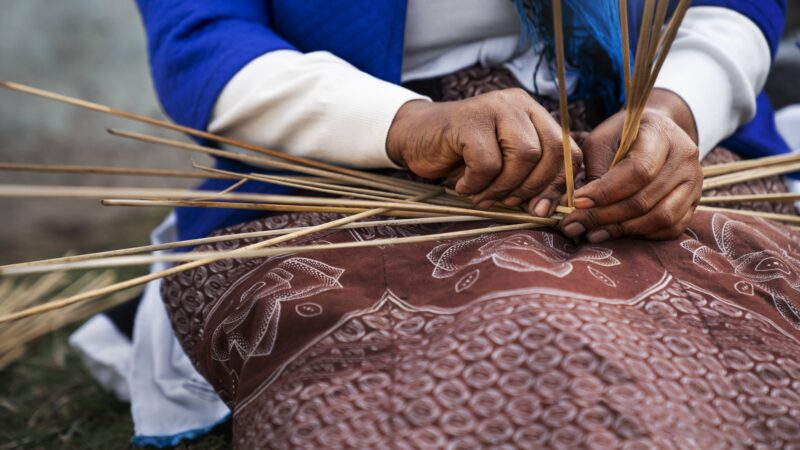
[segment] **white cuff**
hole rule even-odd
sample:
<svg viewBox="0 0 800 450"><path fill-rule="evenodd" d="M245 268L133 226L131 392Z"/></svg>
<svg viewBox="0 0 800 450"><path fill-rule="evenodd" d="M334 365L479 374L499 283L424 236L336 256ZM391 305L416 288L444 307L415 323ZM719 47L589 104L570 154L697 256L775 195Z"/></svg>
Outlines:
<svg viewBox="0 0 800 450"><path fill-rule="evenodd" d="M408 101L427 98L402 87L378 79L360 71L345 61L327 52L302 53L288 50L266 53L250 63L232 78L217 101L209 130L213 132L283 151L295 155L358 168L398 168L386 154L386 141L389 129L399 108Z"/></svg>
<svg viewBox="0 0 800 450"><path fill-rule="evenodd" d="M686 102L693 114L698 133L698 144L702 158L722 140L729 136L740 126L753 118L756 112L756 96L766 81L770 66L770 51L764 35L751 20L735 11L721 7L691 7L687 14L655 85L678 94Z"/></svg>

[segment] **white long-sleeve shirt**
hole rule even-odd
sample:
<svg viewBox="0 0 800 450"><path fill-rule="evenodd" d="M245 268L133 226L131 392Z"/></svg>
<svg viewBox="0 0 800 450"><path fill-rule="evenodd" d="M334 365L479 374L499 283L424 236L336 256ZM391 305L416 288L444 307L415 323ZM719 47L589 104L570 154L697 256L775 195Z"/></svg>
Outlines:
<svg viewBox="0 0 800 450"><path fill-rule="evenodd" d="M288 152L292 154L359 168L395 167L385 152L386 136L396 112L407 101L425 98L403 87L385 82L361 71L329 52L302 53L284 49L266 54L251 62L232 78L217 100L209 128L213 132ZM692 111L697 127L702 157L754 115L756 96L766 81L770 64L770 53L765 37L751 20L737 12L722 7L692 7L688 12L656 84L681 96ZM532 78L538 57L532 49L519 50L519 22L513 3L506 0L409 0L407 14L403 70L403 81L443 75L477 63L488 65L504 64L527 89L533 90ZM555 91L555 84L547 71L539 71L536 85L544 96ZM447 27L441 26L443 17L447 18Z"/></svg>

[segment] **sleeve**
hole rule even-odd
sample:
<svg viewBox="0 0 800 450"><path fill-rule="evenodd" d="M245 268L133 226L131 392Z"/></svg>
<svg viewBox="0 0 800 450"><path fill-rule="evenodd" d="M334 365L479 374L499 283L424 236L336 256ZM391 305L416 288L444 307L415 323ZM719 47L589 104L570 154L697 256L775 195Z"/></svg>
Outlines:
<svg viewBox="0 0 800 450"><path fill-rule="evenodd" d="M301 53L297 51L287 50L271 52L255 59L234 76L222 92L214 108L209 131L269 147L295 155L358 168L392 168L397 167L386 154L386 141L391 124L399 108L409 100L428 99L403 87L381 80L361 71L342 59L328 52Z"/></svg>
<svg viewBox="0 0 800 450"><path fill-rule="evenodd" d="M774 58L783 31L784 23L786 19L787 4L787 0L693 0L692 7L720 7L740 14L748 19L759 28L769 47L772 57Z"/></svg>
<svg viewBox="0 0 800 450"><path fill-rule="evenodd" d="M152 77L163 108L174 121L183 125L201 129L207 128L215 101L229 80L246 65L261 55L272 51L294 48L269 27L270 20L267 0L137 0L140 12L147 34Z"/></svg>
<svg viewBox="0 0 800 450"><path fill-rule="evenodd" d="M694 6L689 9L656 83L656 87L669 90L679 95L686 102L693 114L699 137L698 145L702 157L712 150L717 144L755 116L757 95L764 87L770 68L770 39L754 21L733 9L715 6Z"/></svg>

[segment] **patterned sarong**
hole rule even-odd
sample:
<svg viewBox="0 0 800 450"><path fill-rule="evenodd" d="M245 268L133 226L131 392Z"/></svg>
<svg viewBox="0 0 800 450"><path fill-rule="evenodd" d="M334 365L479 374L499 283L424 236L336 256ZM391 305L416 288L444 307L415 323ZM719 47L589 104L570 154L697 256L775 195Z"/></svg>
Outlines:
<svg viewBox="0 0 800 450"><path fill-rule="evenodd" d="M776 223L732 214L699 213L686 233L674 241L661 242L627 239L598 245L576 244L555 232L544 230L491 233L479 237L417 244L317 252L260 259L222 261L166 279L163 294L176 333L191 360L233 410L233 441L238 448L735 448L739 447L800 448L800 234ZM468 225L448 224L322 232L291 244L332 243L459 230ZM339 215L291 214L269 217L220 231L230 233L320 224ZM781 191L786 189L778 182L749 183L746 192ZM209 245L199 250L233 249L255 242L248 240ZM711 159L734 157L719 150Z"/></svg>

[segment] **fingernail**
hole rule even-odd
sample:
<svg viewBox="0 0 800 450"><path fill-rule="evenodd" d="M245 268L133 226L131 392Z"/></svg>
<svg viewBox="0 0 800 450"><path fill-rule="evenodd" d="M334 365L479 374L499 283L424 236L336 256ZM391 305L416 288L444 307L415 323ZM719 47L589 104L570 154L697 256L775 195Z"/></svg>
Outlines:
<svg viewBox="0 0 800 450"><path fill-rule="evenodd" d="M506 206L511 207L515 207L521 204L522 203L522 199L517 197L512 196L505 199L501 202Z"/></svg>
<svg viewBox="0 0 800 450"><path fill-rule="evenodd" d="M595 204L593 200L587 197L578 197L573 200L573 204L576 208L581 209L589 209L595 206Z"/></svg>
<svg viewBox="0 0 800 450"><path fill-rule="evenodd" d="M486 209L490 208L495 204L495 200L483 200L477 204L477 208L482 209Z"/></svg>
<svg viewBox="0 0 800 450"><path fill-rule="evenodd" d="M584 226L578 222L574 222L569 224L564 227L563 231L566 236L571 238L580 236L585 233L586 230Z"/></svg>
<svg viewBox="0 0 800 450"><path fill-rule="evenodd" d="M534 215L541 217L545 217L548 215L551 205L551 201L548 199L541 199L537 204L534 209Z"/></svg>
<svg viewBox="0 0 800 450"><path fill-rule="evenodd" d="M606 241L610 239L610 235L608 231L604 230L595 230L587 235L587 239L590 243L594 244L598 244Z"/></svg>

